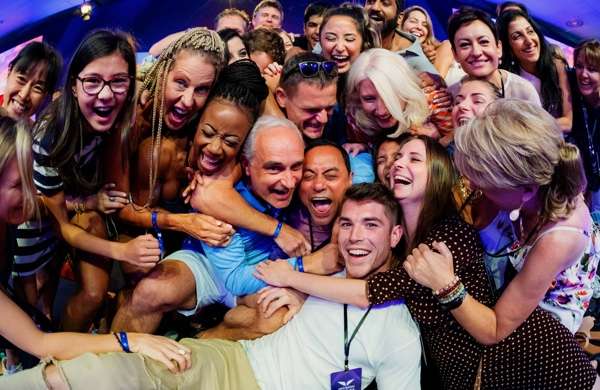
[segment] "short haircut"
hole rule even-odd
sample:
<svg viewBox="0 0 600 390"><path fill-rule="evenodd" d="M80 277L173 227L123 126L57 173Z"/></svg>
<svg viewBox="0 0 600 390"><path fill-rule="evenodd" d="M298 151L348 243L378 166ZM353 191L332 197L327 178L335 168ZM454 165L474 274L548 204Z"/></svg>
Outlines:
<svg viewBox="0 0 600 390"><path fill-rule="evenodd" d="M457 32L460 28L475 21L480 21L486 25L491 30L496 42L499 40L496 25L489 14L479 9L467 6L463 6L457 11L451 15L448 21L448 36L453 50L456 50L454 39Z"/></svg>
<svg viewBox="0 0 600 390"><path fill-rule="evenodd" d="M497 5L496 12L497 16L501 16L504 12L506 8L513 7L517 7L522 12L528 15L528 11L525 5L521 3L512 1L506 1Z"/></svg>
<svg viewBox="0 0 600 390"><path fill-rule="evenodd" d="M349 156L346 150L338 144L326 139L322 138L318 138L316 139L312 139L308 140L305 150L305 155L311 150L318 147L328 146L337 149L343 158L344 164L347 170L348 174L352 173Z"/></svg>
<svg viewBox="0 0 600 390"><path fill-rule="evenodd" d="M410 128L422 126L429 116L430 112L426 97L421 88L419 79L402 57L386 49L376 48L361 53L352 66L348 74L346 89L346 95L347 109L353 116L359 129L368 136L375 136L382 131L374 120L362 109L359 93L359 86L361 82L367 79L371 81L389 112L398 122L398 128L388 137L396 137L404 132L408 132Z"/></svg>
<svg viewBox="0 0 600 390"><path fill-rule="evenodd" d="M244 36L244 41L250 54L259 51L265 52L271 57L273 61L282 64L285 62L285 48L283 40L276 32L266 28L258 28L247 32Z"/></svg>
<svg viewBox="0 0 600 390"><path fill-rule="evenodd" d="M574 63L576 64L579 54L582 53L585 62L590 65L600 68L600 40L596 39L588 39L583 41L575 48L574 53Z"/></svg>
<svg viewBox="0 0 600 390"><path fill-rule="evenodd" d="M285 63L282 70L279 86L288 94L295 92L295 90L300 83L305 82L310 84L317 85L322 89L326 86L333 84L337 84L338 78L337 73L334 75L327 75L321 68L314 77L305 77L300 73L299 64L302 62L310 61L321 62L327 61L322 55L306 51L297 54L288 59Z"/></svg>
<svg viewBox="0 0 600 390"><path fill-rule="evenodd" d="M222 17L229 16L237 16L241 18L246 24L246 29L248 28L247 27L250 22L250 18L248 14L243 10L242 10L235 8L226 8L217 15L214 22L216 28L217 25L219 21Z"/></svg>
<svg viewBox="0 0 600 390"><path fill-rule="evenodd" d="M51 46L43 42L34 41L29 43L21 49L15 58L9 63L8 67L9 71L16 71L20 73L26 74L39 64L44 62L47 66L46 71L45 89L49 96L55 90L63 63L62 58L58 52Z"/></svg>
<svg viewBox="0 0 600 390"><path fill-rule="evenodd" d="M255 17L258 12L259 11L263 8L267 7L271 7L276 9L280 12L281 16L281 18L282 22L284 17L284 12L283 8L281 4L278 0L261 0L256 6L253 11L253 17Z"/></svg>
<svg viewBox="0 0 600 390"><path fill-rule="evenodd" d="M242 156L246 161L250 161L254 155L256 139L260 133L266 130L278 127L281 127L289 129L297 134L300 141L304 146L304 143L301 132L295 124L287 119L267 115L259 117L250 131L244 144L242 151Z"/></svg>
<svg viewBox="0 0 600 390"><path fill-rule="evenodd" d="M308 4L308 5L305 9L304 13L304 17L303 21L304 25L306 25L311 17L316 15L319 16L323 16L328 9L331 8L331 5L325 3L319 2L315 2Z"/></svg>
<svg viewBox="0 0 600 390"><path fill-rule="evenodd" d="M387 217L389 218L391 227L399 224L401 212L399 205L391 190L381 183L361 183L350 186L346 191L340 209L341 210L346 202L349 201L361 202L370 201L377 203L383 206Z"/></svg>

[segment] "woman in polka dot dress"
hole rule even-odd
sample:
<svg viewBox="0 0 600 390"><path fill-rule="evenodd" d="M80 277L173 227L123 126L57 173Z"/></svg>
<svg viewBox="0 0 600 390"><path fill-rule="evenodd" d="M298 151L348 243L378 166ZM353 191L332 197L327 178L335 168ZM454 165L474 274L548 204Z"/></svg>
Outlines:
<svg viewBox="0 0 600 390"><path fill-rule="evenodd" d="M423 136L410 136L403 143L390 175L391 188L402 207L402 218L407 254L420 243L439 248L437 242L444 242L452 258L450 265L467 295L442 305L430 289L414 281L406 270L408 262L414 262L415 258L410 256L402 267L374 275L366 281L333 278L299 273L290 269L280 262L273 262L260 268L261 277L270 284L281 285L287 284L306 293L324 298L366 307L402 297L419 325L429 359L438 369L443 389L592 389L597 376L587 357L575 341L571 333L548 312L538 307L541 295L523 316L519 323L507 334L495 333L496 339L483 339L452 316L463 307L460 303L480 302L482 307L492 313L505 298L495 298L484 267L483 252L477 232L456 217L451 192L455 174L450 158L439 144ZM420 245L415 253L426 254L431 261L433 252ZM511 310L521 305L526 297L520 297L507 306ZM410 272L416 279L420 268L415 266ZM453 275L444 279L442 289L453 279ZM485 325L492 328L497 324L490 322ZM444 263L437 256L434 260ZM418 256L425 263L424 256Z"/></svg>

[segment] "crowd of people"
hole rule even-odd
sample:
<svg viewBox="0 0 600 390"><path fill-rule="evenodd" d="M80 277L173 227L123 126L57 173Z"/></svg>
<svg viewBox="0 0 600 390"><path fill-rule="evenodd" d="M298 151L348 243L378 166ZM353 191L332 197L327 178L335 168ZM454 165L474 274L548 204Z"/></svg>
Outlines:
<svg viewBox="0 0 600 390"><path fill-rule="evenodd" d="M0 388L47 389L206 389L600 389L594 354L600 353L600 336L592 332L600 290L596 275L600 254L600 231L595 224L600 209L600 40L588 38L575 47L572 69L559 48L549 43L526 6L512 1L499 4L495 18L478 8L462 7L449 16L446 41L437 40L428 10L419 6L405 8L403 0L365 0L364 5L310 3L305 11L302 37L283 31L284 9L277 0L262 0L251 14L230 7L217 15L213 28L187 26L154 44L142 64L135 64L136 37L117 30L94 30L84 37L65 67L55 48L43 42L28 43L10 63L6 88L0 99L0 348L5 348ZM191 338L164 337L174 318L189 324L213 315L215 305L224 313ZM70 274L77 286L57 315L53 310L60 278ZM27 354L39 359L39 365L26 363Z"/></svg>

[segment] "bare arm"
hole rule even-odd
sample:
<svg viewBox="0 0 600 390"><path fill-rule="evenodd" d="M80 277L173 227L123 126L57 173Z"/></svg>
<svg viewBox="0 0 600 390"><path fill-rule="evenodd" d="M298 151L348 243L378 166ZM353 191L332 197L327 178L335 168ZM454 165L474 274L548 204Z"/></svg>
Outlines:
<svg viewBox="0 0 600 390"><path fill-rule="evenodd" d="M442 78L446 77L451 66L454 60L454 57L451 48L450 42L448 40L444 40L438 48L437 46L436 52L436 56L435 60L433 64L440 74Z"/></svg>
<svg viewBox="0 0 600 390"><path fill-rule="evenodd" d="M341 303L348 303L365 309L369 304L366 292L366 280L340 278L317 275L304 272L294 271L286 261L282 260L277 261L266 261L261 263L256 266L256 277L273 286L280 287L288 287L293 288L306 294Z"/></svg>
<svg viewBox="0 0 600 390"><path fill-rule="evenodd" d="M479 342L486 345L498 343L508 336L527 319L540 302L557 274L574 262L574 256L579 256L585 248L586 240L581 234L576 232L561 231L549 233L541 238L528 254L523 268L510 283L493 308L487 307L468 295L460 306L452 311L453 317ZM454 277L451 253L444 244L434 243L433 247L440 253L432 252L426 245L420 245L405 262L405 268L412 278L421 284L434 290L444 288Z"/></svg>
<svg viewBox="0 0 600 390"><path fill-rule="evenodd" d="M141 236L125 244L102 239L91 234L70 222L65 205L64 194L62 191L54 195L42 197L44 203L56 220L59 226L59 232L63 239L71 246L75 248L109 258L121 261L130 262L137 265L147 266L152 265L159 260L160 252L157 241L151 235Z"/></svg>
<svg viewBox="0 0 600 390"><path fill-rule="evenodd" d="M201 188L197 187L192 196L191 203L193 207L219 220L225 221L236 227L241 227L268 236L272 236L278 224L276 219L260 212L249 205L234 188L231 180L216 180L204 184ZM280 233L275 240L282 250L290 256L304 255L310 251L310 245L301 233L284 223Z"/></svg>
<svg viewBox="0 0 600 390"><path fill-rule="evenodd" d="M0 334L15 345L23 350L40 358L51 356L61 360L71 359L87 352L97 353L112 352L118 352L122 350L114 335L94 335L68 332L52 333L45 333L39 330L28 316L0 290L0 311L3 315L3 319L0 325ZM190 351L187 347L167 338L137 333L127 333L131 351L141 353L162 362L173 372L182 371L191 366Z"/></svg>
<svg viewBox="0 0 600 390"><path fill-rule="evenodd" d="M566 70L564 64L556 59L555 64L559 79L559 86L561 91L562 99L562 112L563 116L557 119L563 133L567 133L571 131L572 127L572 120L573 116L572 109L572 99L570 87Z"/></svg>
<svg viewBox="0 0 600 390"><path fill-rule="evenodd" d="M163 50L167 48L170 44L178 39L185 34L185 31L181 31L176 33L171 34L157 42L150 47L149 52L153 57L159 57Z"/></svg>

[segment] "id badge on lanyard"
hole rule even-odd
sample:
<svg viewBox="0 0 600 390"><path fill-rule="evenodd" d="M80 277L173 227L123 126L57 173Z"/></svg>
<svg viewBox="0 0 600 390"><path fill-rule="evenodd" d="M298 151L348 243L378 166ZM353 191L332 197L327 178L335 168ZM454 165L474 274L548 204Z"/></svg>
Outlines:
<svg viewBox="0 0 600 390"><path fill-rule="evenodd" d="M348 364L349 352L351 343L359 330L370 311L373 306L370 306L359 322L349 340L348 336L347 305L348 304L344 304L344 352L345 358L343 371L334 372L330 374L330 378L331 390L361 390L362 368L358 367L358 368L349 369Z"/></svg>

